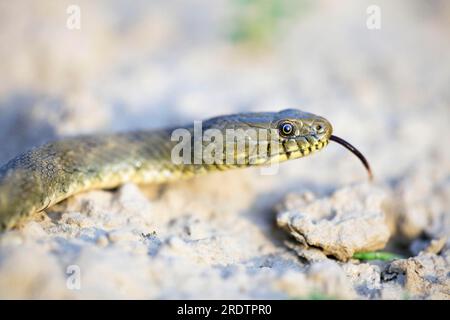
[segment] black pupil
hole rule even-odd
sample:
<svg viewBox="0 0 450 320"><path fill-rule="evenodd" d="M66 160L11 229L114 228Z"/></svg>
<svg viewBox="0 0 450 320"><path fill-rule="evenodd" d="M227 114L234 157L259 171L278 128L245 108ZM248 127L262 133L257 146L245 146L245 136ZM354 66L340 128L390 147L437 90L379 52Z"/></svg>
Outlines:
<svg viewBox="0 0 450 320"><path fill-rule="evenodd" d="M283 124L282 129L283 133L287 135L291 134L293 129L292 125L290 124Z"/></svg>

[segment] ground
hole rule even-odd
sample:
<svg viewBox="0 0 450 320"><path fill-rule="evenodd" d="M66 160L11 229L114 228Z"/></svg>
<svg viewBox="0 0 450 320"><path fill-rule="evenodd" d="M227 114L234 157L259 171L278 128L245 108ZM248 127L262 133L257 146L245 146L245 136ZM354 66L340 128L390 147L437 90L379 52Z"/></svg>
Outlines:
<svg viewBox="0 0 450 320"><path fill-rule="evenodd" d="M357 145L370 161L376 179L369 183L364 169L354 156L334 143L315 155L280 165L276 174L266 175L259 168L225 172L161 186L138 186L129 184L112 191L99 190L81 194L29 219L22 228L0 234L0 298L251 298L297 299L312 298L372 299L450 299L450 151L446 146L450 132L450 59L450 7L446 1L376 1L381 13L381 29L368 29L366 8L373 3L364 1L311 1L267 0L258 5L253 1L198 1L167 1L137 2L131 6L127 1L77 1L81 12L81 29L68 30L66 9L74 1L4 2L0 3L0 37L4 45L0 51L0 164L33 146L58 138L85 133L109 132L183 124L221 114L246 111L264 111L296 108L322 115L332 122L335 133ZM380 249L397 255L393 261L355 259L354 252Z"/></svg>

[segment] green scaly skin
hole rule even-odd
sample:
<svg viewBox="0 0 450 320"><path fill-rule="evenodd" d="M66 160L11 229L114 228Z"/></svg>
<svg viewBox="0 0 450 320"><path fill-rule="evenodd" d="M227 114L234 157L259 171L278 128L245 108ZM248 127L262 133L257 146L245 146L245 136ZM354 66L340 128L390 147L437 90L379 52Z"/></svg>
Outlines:
<svg viewBox="0 0 450 320"><path fill-rule="evenodd" d="M327 145L332 132L332 126L326 119L312 114L292 109L277 112L249 113L221 116L203 122L203 131L210 129L217 129L226 136L226 129L267 129L270 133L265 140L257 143L265 143L270 157L249 158L249 149L240 150L236 148L232 156L234 160L241 159L240 163L206 164L174 164L171 159L171 151L179 142L170 140L174 128L148 131L139 131L106 135L98 135L82 136L49 143L21 154L0 168L0 230L10 229L35 212L39 212L75 194L94 189L113 188L130 181L139 184L160 183L186 178L212 171L259 165L299 158L321 149ZM288 120L294 127L293 135L287 137L278 135L279 124ZM193 125L183 127L193 133ZM203 142L204 147L211 142ZM194 157L193 147L191 157ZM220 156L225 159L225 153Z"/></svg>

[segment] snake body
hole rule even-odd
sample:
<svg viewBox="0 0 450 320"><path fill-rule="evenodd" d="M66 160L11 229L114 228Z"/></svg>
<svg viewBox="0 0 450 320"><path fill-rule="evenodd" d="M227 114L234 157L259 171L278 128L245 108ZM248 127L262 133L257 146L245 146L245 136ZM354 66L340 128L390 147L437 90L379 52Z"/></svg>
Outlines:
<svg viewBox="0 0 450 320"><path fill-rule="evenodd" d="M209 163L187 163L175 164L171 157L173 148L180 142L170 138L176 128L98 135L79 136L49 143L26 152L13 159L0 168L0 229L9 229L33 213L41 211L77 193L93 189L113 188L127 182L142 184L167 182L210 172L254 165L264 165L271 161L279 162L304 156L321 149L328 143L332 132L332 126L327 120L319 116L293 109L278 112L245 113L216 117L203 122L203 130L212 129L224 133L229 129L267 129L277 134L276 141L273 136L265 140L267 150L275 150L274 143L280 144L276 153L271 153L261 161L250 161L249 149L240 150L234 149L233 157L243 159L242 163ZM192 133L194 129L192 125L181 127ZM288 134L278 134L280 131L289 129Z"/></svg>

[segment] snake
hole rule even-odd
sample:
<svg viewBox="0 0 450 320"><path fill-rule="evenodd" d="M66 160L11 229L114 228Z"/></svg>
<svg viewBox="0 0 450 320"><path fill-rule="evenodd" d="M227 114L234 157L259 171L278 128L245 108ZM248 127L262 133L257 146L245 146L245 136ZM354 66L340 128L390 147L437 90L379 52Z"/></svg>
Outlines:
<svg viewBox="0 0 450 320"><path fill-rule="evenodd" d="M258 112L240 113L214 117L201 122L203 135L200 139L196 137L195 124L148 130L137 130L124 132L84 135L63 138L34 148L19 155L0 167L0 231L14 228L35 213L41 212L73 195L93 189L113 189L125 183L148 184L161 184L212 172L272 164L307 156L324 148L331 141L343 145L362 161L371 179L372 175L369 164L363 155L347 141L334 135L331 123L323 117L295 109L288 109L276 112ZM239 139L226 140L226 146L232 148L223 148L224 143L217 138L217 133L227 137L228 132L244 132L244 141L253 141L253 145L264 151L256 154L245 143L244 148L238 148ZM196 142L204 149L212 146L214 158L224 161L195 161L199 153L195 146ZM181 129L188 134L182 145L179 138L174 140L174 132ZM267 134L255 137L246 133L253 129L261 131L267 130ZM179 150L178 154L188 161L174 161L174 150ZM215 138L203 139L207 132L215 132Z"/></svg>

